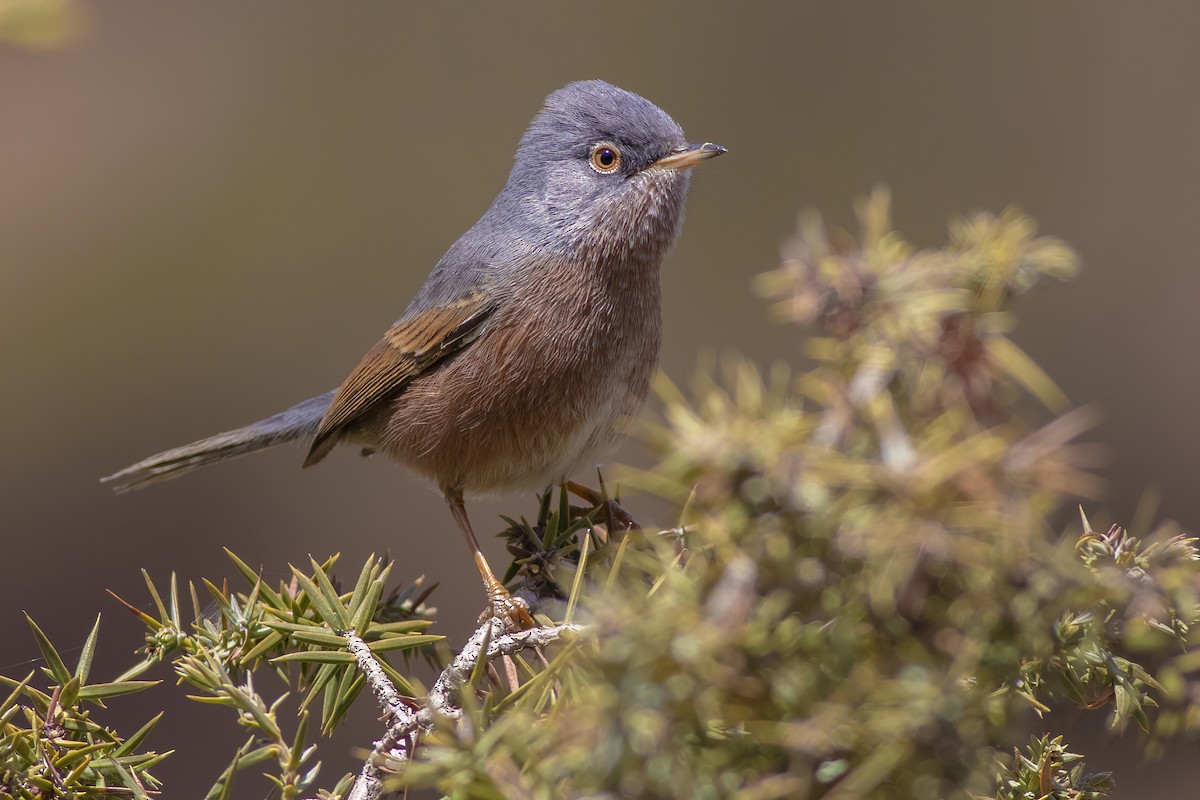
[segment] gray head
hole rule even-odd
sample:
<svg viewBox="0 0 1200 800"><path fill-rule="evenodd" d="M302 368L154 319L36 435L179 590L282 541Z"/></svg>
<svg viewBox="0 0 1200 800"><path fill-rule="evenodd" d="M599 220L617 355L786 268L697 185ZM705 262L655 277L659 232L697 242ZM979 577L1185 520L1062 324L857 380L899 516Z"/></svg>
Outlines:
<svg viewBox="0 0 1200 800"><path fill-rule="evenodd" d="M658 261L674 242L682 221L691 165L726 151L715 144L688 145L681 128L664 111L640 96L598 80L572 83L550 94L522 138L509 179L491 212L504 216L510 223L516 218L529 239L570 251L581 260Z"/></svg>

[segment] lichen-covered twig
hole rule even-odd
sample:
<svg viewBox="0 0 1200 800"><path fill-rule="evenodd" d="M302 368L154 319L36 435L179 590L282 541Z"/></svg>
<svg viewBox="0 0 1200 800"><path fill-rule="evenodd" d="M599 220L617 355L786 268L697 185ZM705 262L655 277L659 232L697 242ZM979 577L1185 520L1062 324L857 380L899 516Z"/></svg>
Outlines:
<svg viewBox="0 0 1200 800"><path fill-rule="evenodd" d="M344 631L348 649L355 658L359 669L365 676L383 711L392 718L410 710L375 658L368 645L354 630Z"/></svg>
<svg viewBox="0 0 1200 800"><path fill-rule="evenodd" d="M365 642L352 631L346 633L347 644L390 722L385 735L376 742L346 800L379 800L384 793L383 772L400 769L412 756L419 734L431 730L437 717L457 719L463 716L458 694L481 660L486 663L498 657L512 655L526 648L541 648L559 639L565 633L582 631L582 625L565 624L504 634L502 623L490 617L480 625L435 682L423 706L417 710L405 702L381 668Z"/></svg>

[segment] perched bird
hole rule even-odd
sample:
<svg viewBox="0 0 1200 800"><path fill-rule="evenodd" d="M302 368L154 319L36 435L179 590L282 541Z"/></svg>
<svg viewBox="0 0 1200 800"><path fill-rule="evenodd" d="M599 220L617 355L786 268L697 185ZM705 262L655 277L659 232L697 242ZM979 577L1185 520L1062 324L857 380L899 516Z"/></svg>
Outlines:
<svg viewBox="0 0 1200 800"><path fill-rule="evenodd" d="M292 441L310 442L304 468L317 463L338 443L351 443L396 459L437 484L465 538L484 581L491 612L513 628L533 625L527 610L509 594L487 564L468 520L463 495L547 487L600 458L614 441L619 419L635 412L647 394L656 368L661 336L660 264L681 230L691 166L727 151L713 143L688 144L679 125L645 98L601 81L574 82L550 94L522 137L507 182L488 210L442 257L406 310L336 389L253 424L154 455L104 479L122 492L183 475L200 467Z"/></svg>

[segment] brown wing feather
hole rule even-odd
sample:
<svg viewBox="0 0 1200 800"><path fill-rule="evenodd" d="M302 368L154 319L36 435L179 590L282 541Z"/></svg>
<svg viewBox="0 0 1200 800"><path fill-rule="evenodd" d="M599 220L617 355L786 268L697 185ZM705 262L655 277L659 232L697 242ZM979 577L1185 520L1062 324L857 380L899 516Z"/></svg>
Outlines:
<svg viewBox="0 0 1200 800"><path fill-rule="evenodd" d="M343 428L380 403L394 396L412 380L448 356L471 344L482 333L482 325L495 309L482 292L475 292L451 304L434 308L395 325L368 352L339 388L325 413L303 466L308 467L320 461L336 443Z"/></svg>

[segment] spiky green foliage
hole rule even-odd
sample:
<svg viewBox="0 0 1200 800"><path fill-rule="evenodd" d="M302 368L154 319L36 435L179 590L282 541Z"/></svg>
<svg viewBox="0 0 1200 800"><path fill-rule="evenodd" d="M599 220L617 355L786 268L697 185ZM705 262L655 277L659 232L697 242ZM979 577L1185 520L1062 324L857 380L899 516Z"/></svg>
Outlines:
<svg viewBox="0 0 1200 800"><path fill-rule="evenodd" d="M154 721L126 740L90 719L103 699L149 686L133 678L168 663L201 702L228 706L248 736L207 796L228 798L236 773L257 764L284 797L350 797L351 776L320 793L308 711L320 702L322 732L328 734L362 693L366 668L377 662L394 692L388 731L366 765L356 798L431 786L452 798L830 798L1098 799L1114 785L1057 737L1054 709L1067 704L1103 711L1114 729L1135 722L1152 750L1167 736L1200 733L1200 558L1195 541L1166 526L1138 537L1117 526L1098 533L1084 515L1079 529L1062 538L1050 520L1065 498L1095 491L1072 442L1090 424L1010 338L1013 300L1046 278L1067 278L1077 269L1073 252L1014 210L955 222L945 248L919 251L890 228L888 194L878 191L860 205L858 239L805 214L780 266L756 282L776 317L812 360L812 367L761 369L736 358L704 371L688 393L662 381L662 417L641 432L661 456L656 468L624 479L675 501L681 517L670 531L642 531L602 489L573 508L566 488L541 498L533 521L508 519L509 585L536 604L538 622L581 621L544 647L464 660L438 701L394 699L419 693L387 652L438 659L420 582L384 599L390 565L369 558L348 590L330 576L335 559L311 564L274 589L230 553L248 588L237 591L205 581L209 612L192 585L187 613L173 577L165 598L147 576L153 614L129 607L149 629L140 663L108 684L87 684L95 631L73 673L35 625L44 675L4 681L13 692L0 708L1 797L145 795L158 787L148 770L163 756L140 749ZM276 673L293 695L263 693L262 670ZM494 643L486 626L476 633L478 653Z"/></svg>
<svg viewBox="0 0 1200 800"><path fill-rule="evenodd" d="M1025 800L1029 798L1044 798L1048 800L1097 800L1107 796L1114 784L1110 773L1085 774L1082 756L1067 751L1060 736L1051 740L1048 735L1033 739L1024 750L1014 750L1012 761L1001 774L995 800Z"/></svg>
<svg viewBox="0 0 1200 800"><path fill-rule="evenodd" d="M1072 252L1014 211L956 222L944 250L918 251L890 229L887 194L879 192L858 208L863 230L858 242L805 215L780 268L758 281L779 320L804 326L798 336L817 366L798 375L731 360L720 379L703 374L691 397L664 383L664 422L648 431L662 462L634 480L687 506L679 529L672 537L638 539L618 566L597 563L583 583L578 618L591 623L592 636L542 680L559 688L552 700L532 692L499 715L476 714L466 726L442 731L403 780L459 797L913 798L918 797L1101 797L1113 782L1106 774L1089 774L1059 739L1043 738L1016 752L1022 724L1064 702L1109 710L1114 725L1164 723L1173 732L1198 727L1187 684L1197 659L1179 653L1192 646L1200 568L1191 539L1162 533L1146 548L1119 530L1101 537L1086 527L1076 549L1059 540L1047 519L1067 492L1086 493L1095 485L1073 462L1072 438L1087 427L1087 419L1072 412L1039 426L1022 398L1031 394L1058 411L1066 402L1048 377L1009 340L1011 300L1046 277L1067 278L1076 268ZM1131 657L1135 648L1163 666L1157 679ZM1151 713L1160 702L1175 707L1171 717Z"/></svg>
<svg viewBox="0 0 1200 800"><path fill-rule="evenodd" d="M158 681L121 680L89 683L89 675L98 640L99 615L83 647L75 669L70 671L54 646L31 618L26 618L43 657L40 681L35 670L18 681L0 675L0 684L12 690L0 704L0 798L72 797L81 800L110 797L145 798L160 785L150 770L169 754L141 749L162 714L153 717L131 736L124 737L93 719L93 713L105 709L105 700L142 691L157 685ZM47 680L46 692L36 688Z"/></svg>
<svg viewBox="0 0 1200 800"><path fill-rule="evenodd" d="M183 599L173 574L165 597L144 572L154 613L124 604L148 628L141 661L110 683L85 685L99 627L93 629L74 674L68 671L52 645L30 619L45 665L42 671L51 682L48 695L33 686L32 675L21 683L0 677L15 690L3 707L7 738L0 745L0 797L34 797L52 787L63 797L147 796L159 786L148 770L166 754L135 754L159 717L127 740L93 722L83 704L152 687L159 682L131 680L162 663L168 663L192 691L191 700L232 708L237 724L249 734L240 747L232 743L233 760L206 796L213 800L230 797L236 773L252 766L271 765L264 774L284 798L298 798L314 787L320 766L308 736L309 707L320 701L322 734L332 733L363 688L364 679L346 648L345 632L352 631L366 641L382 667L400 691L412 696L416 691L387 659L388 653L436 658L428 647L443 637L423 632L432 624L434 610L423 605L428 593L419 580L406 589L383 594L391 566L371 556L364 564L352 589L341 591L330 576L338 557L310 564L311 572L292 568L292 580L271 589L255 571L230 551L226 551L249 588L241 593L203 581L211 605L202 604L195 584L188 584L188 600ZM289 706L286 690L265 699L255 685L256 672L274 672L299 699ZM348 775L339 782L342 793L350 780ZM26 726L12 725L14 718L26 720Z"/></svg>

